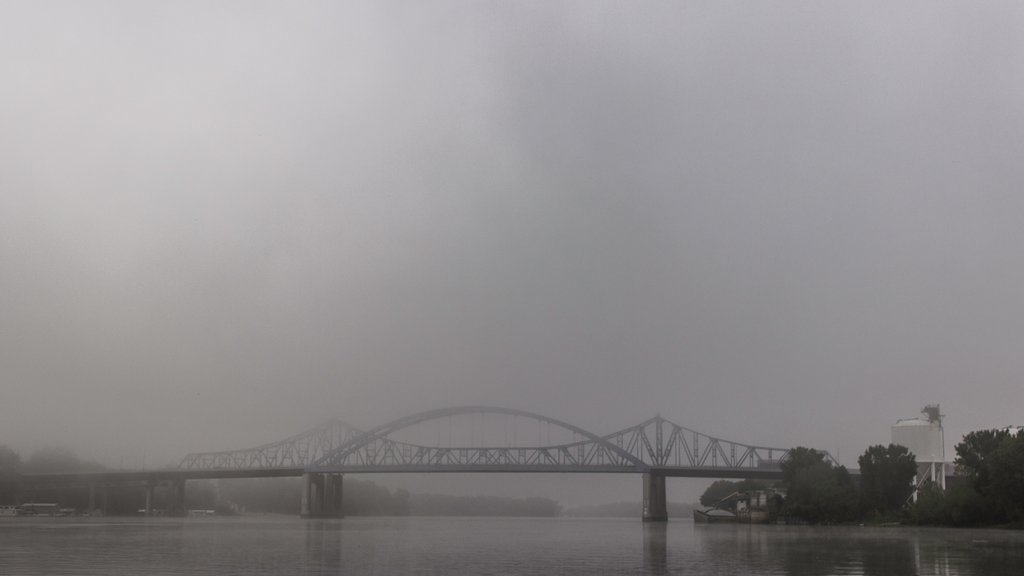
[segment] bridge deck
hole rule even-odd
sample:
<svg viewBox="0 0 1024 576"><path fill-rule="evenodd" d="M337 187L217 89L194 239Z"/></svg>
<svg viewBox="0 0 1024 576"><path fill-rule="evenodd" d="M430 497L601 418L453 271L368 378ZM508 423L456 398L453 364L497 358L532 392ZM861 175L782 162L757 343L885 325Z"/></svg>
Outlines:
<svg viewBox="0 0 1024 576"><path fill-rule="evenodd" d="M90 486L142 485L184 480L299 477L306 472L356 474L419 473L508 473L639 474L646 472L667 477L694 478L766 479L782 479L781 469L763 468L721 468L713 469L694 467L652 467L646 470L623 466L584 467L523 466L519 467L468 465L464 466L426 467L420 466L363 467L349 466L327 469L308 470L300 467L206 470L194 470L172 469L136 471L115 471L76 473L25 474L19 477L23 486L36 488Z"/></svg>

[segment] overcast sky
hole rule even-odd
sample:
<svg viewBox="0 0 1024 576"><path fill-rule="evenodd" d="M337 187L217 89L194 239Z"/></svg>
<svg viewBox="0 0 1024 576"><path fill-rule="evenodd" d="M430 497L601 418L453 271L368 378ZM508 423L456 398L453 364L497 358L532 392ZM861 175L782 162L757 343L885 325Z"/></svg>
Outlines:
<svg viewBox="0 0 1024 576"><path fill-rule="evenodd" d="M486 403L536 411L604 434L656 414L716 436L767 445L808 445L830 450L851 465L868 444L889 442L889 425L938 401L946 414L948 449L969 430L1024 423L1024 6L1019 2L584 2L3 2L0 13L0 441L26 454L43 445L62 445L112 465L171 464L189 451L244 447L276 440L336 415L365 428L424 409Z"/></svg>

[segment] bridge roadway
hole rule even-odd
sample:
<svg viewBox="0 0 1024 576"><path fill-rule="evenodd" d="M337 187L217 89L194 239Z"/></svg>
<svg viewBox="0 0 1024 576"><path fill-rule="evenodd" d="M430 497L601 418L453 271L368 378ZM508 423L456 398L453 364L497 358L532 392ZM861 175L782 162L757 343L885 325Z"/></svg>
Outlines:
<svg viewBox="0 0 1024 576"><path fill-rule="evenodd" d="M336 420L278 442L243 450L189 454L177 468L145 470L54 474L26 474L21 476L23 492L68 487L84 487L90 490L90 508L95 509L95 495L114 487L139 487L145 490L147 513L152 513L154 488L165 487L169 490L168 514L184 514L185 484L187 480L282 477L303 477L302 516L341 516L342 474L375 473L623 473L643 475L643 520L666 521L665 479L671 477L753 479L782 479L781 464L788 457L789 449L742 444L711 437L678 425L657 416L638 425L603 436L551 418L524 411L495 407L456 407L415 414L363 432ZM555 426L572 433L573 442L549 445L490 447L452 446L427 446L398 441L395 432L426 422L466 415L499 415L536 421L539 426Z"/></svg>
<svg viewBox="0 0 1024 576"><path fill-rule="evenodd" d="M161 485L190 480L301 477L307 472L304 467L286 468L242 469L236 470L183 470L178 468L70 473L49 473L21 474L19 478L23 487L42 490L47 489L68 488ZM780 469L720 468L719 469L692 468L650 468L647 473L668 477L693 478L781 480L783 475ZM437 473L645 473L639 470L614 468L587 470L548 467L522 468L480 467L465 466L433 470ZM339 469L336 473L343 474L372 473L427 473L423 468L409 467L397 467L384 469L358 468Z"/></svg>

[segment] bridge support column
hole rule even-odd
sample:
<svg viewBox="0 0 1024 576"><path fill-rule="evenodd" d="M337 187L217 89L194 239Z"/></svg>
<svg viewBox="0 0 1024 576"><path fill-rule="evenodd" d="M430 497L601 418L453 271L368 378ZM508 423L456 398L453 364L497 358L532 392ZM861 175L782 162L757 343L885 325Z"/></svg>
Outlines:
<svg viewBox="0 0 1024 576"><path fill-rule="evenodd" d="M109 510L108 506L109 502L109 487L102 487L99 494L101 504L97 505L97 488L96 484L89 484L89 515L96 515L105 516L109 514Z"/></svg>
<svg viewBox="0 0 1024 576"><path fill-rule="evenodd" d="M324 480L325 480L324 493L324 511L326 517L335 518L339 518L343 517L343 508L342 504L343 488L343 476L339 474L326 474Z"/></svg>
<svg viewBox="0 0 1024 576"><path fill-rule="evenodd" d="M304 473L302 477L303 487L301 501L300 517L304 518L308 518L312 516L312 512L318 508L316 501L317 493L315 482L318 475L309 473Z"/></svg>
<svg viewBox="0 0 1024 576"><path fill-rule="evenodd" d="M343 484L343 478L341 474L318 473L304 473L303 478L303 490L301 512L302 518L339 518L343 516L342 504Z"/></svg>
<svg viewBox="0 0 1024 576"><path fill-rule="evenodd" d="M645 522L664 522L668 520L667 511L667 505L665 481L665 476L653 473L643 473L643 501L642 520Z"/></svg>
<svg viewBox="0 0 1024 576"><path fill-rule="evenodd" d="M178 517L186 516L185 503L185 479L177 479L171 481L169 486L166 512L167 516Z"/></svg>

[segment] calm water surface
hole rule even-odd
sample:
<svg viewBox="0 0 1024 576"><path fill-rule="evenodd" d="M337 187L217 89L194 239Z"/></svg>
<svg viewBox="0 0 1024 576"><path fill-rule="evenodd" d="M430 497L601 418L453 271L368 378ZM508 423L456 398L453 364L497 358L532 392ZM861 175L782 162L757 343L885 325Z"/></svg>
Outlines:
<svg viewBox="0 0 1024 576"><path fill-rule="evenodd" d="M0 519L0 575L208 575L447 574L593 574L796 575L1024 575L1024 533L1006 531L892 528L748 526L705 526L682 520L658 526L627 519L391 518L354 518L308 521L286 517L249 517L245 518L141 519Z"/></svg>

